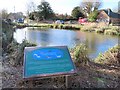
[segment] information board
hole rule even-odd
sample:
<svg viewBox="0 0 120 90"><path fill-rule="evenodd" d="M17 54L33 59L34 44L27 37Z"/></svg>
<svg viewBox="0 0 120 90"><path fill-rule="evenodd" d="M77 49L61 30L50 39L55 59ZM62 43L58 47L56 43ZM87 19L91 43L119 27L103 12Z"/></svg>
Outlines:
<svg viewBox="0 0 120 90"><path fill-rule="evenodd" d="M29 78L33 77L48 76L54 75L67 74L73 73L77 70L76 69L73 62L72 61L69 51L67 47L68 46L56 46L52 47L26 47L24 51L24 65L23 78Z"/></svg>

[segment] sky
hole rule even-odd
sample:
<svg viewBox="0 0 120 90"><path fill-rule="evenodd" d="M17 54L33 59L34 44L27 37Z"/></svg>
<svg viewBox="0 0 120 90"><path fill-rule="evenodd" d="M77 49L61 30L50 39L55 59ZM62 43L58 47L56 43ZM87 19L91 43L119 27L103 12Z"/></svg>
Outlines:
<svg viewBox="0 0 120 90"><path fill-rule="evenodd" d="M30 3L28 2L34 2L37 7L40 3L41 1L41 0L0 0L0 10L5 9L9 12L7 13L14 12L23 12L25 14L27 10L27 8L26 10L28 4ZM63 14L67 14L66 13L70 15L73 8L80 5L80 4L82 0L47 0L45 1L49 2L51 7L55 13ZM102 5L100 9L104 9L111 8L113 10L118 10L118 3L120 0L101 0L103 4Z"/></svg>

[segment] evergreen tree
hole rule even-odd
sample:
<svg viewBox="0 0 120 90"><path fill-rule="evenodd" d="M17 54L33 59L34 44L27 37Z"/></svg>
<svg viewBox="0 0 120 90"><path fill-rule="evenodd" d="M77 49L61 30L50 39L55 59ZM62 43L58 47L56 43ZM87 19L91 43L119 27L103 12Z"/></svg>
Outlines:
<svg viewBox="0 0 120 90"><path fill-rule="evenodd" d="M46 19L44 20L52 18L54 14L53 10L51 8L49 3L44 0L43 0L39 6L38 4L38 8L39 12L38 10L39 17L43 19L43 20Z"/></svg>

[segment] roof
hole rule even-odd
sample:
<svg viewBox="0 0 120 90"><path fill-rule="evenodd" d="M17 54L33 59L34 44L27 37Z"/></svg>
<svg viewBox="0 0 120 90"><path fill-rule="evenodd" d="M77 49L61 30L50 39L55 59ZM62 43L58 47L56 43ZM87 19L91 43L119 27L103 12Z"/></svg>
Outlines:
<svg viewBox="0 0 120 90"><path fill-rule="evenodd" d="M110 9L104 9L99 11L104 11L109 17L114 18L119 18L120 20L120 14L118 13L112 12L112 10Z"/></svg>

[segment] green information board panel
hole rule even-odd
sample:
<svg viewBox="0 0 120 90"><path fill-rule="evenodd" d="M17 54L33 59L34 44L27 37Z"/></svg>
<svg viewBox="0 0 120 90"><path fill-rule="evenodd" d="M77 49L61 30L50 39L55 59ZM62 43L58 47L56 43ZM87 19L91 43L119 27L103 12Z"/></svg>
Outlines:
<svg viewBox="0 0 120 90"><path fill-rule="evenodd" d="M56 46L52 47L26 47L24 51L24 67L23 78L30 78L34 77L47 76L57 75L66 74L64 75L68 74L73 73L77 70L76 69L73 62L72 62L69 51L67 47L68 46Z"/></svg>

